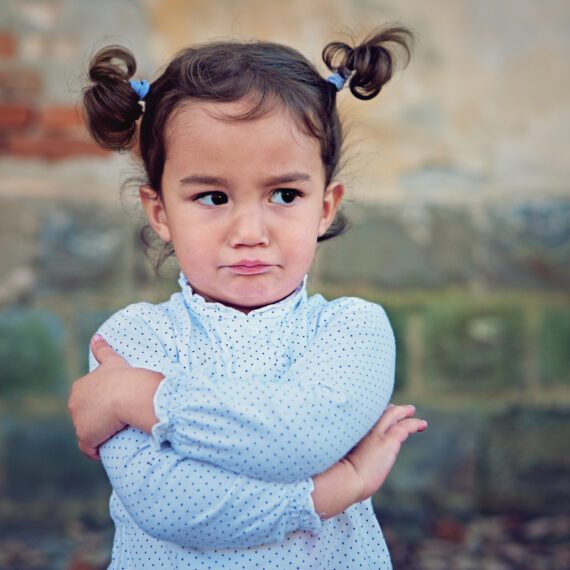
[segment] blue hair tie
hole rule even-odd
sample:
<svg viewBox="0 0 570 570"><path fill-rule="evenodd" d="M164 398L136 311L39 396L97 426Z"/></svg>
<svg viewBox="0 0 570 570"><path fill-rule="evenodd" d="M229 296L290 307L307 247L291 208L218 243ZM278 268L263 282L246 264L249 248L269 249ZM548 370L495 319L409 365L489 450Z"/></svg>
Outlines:
<svg viewBox="0 0 570 570"><path fill-rule="evenodd" d="M337 91L338 91L342 90L346 82L346 78L338 72L334 72L334 73L330 75L327 79L328 83L329 82L336 86Z"/></svg>
<svg viewBox="0 0 570 570"><path fill-rule="evenodd" d="M150 85L149 85L148 81L144 80L138 81L130 80L130 84L132 88L137 94L140 100L144 100L150 89Z"/></svg>

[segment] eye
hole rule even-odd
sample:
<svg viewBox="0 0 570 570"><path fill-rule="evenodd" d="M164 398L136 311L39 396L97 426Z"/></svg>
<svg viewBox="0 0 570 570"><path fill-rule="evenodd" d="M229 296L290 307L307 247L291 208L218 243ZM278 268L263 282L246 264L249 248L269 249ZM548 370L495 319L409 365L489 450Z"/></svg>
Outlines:
<svg viewBox="0 0 570 570"><path fill-rule="evenodd" d="M304 194L298 190L292 189L277 189L272 194L272 199L276 197L273 201L278 204L285 205L292 204L296 198L300 197Z"/></svg>
<svg viewBox="0 0 570 570"><path fill-rule="evenodd" d="M205 192L195 196L193 199L194 201L198 201L202 204L209 206L217 206L225 204L228 202L228 198L226 194L222 192L215 192Z"/></svg>

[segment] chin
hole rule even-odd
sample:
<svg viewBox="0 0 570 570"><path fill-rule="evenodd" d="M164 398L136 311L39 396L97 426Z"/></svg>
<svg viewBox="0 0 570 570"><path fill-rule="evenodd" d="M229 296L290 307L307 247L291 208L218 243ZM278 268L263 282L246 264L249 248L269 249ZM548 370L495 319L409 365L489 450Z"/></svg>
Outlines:
<svg viewBox="0 0 570 570"><path fill-rule="evenodd" d="M241 310L252 310L272 304L286 297L289 293L272 292L264 291L254 292L245 288L240 293L229 298L223 301L226 304Z"/></svg>

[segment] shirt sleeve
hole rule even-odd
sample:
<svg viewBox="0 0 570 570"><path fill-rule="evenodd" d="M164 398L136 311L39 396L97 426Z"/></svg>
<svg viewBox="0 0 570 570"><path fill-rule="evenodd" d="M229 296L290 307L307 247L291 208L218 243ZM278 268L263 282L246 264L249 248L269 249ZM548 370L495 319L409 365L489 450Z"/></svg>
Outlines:
<svg viewBox="0 0 570 570"><path fill-rule="evenodd" d="M251 379L245 376L232 378L231 387L205 375L189 373L174 365L162 370L165 377L154 396L155 411L159 421L153 428L153 438L157 446L167 441L178 454L212 463L223 468L269 481L291 482L323 472L349 452L369 431L386 408L393 390L395 363L395 340L385 311L378 305L354 298L349 298L324 317L304 355L296 360L278 381L256 382L253 389Z"/></svg>
<svg viewBox="0 0 570 570"><path fill-rule="evenodd" d="M114 491L135 523L148 535L185 547L206 548L242 547L281 542L289 532L300 530L318 533L323 524L315 511L311 496L314 486L312 479L308 478L285 484L265 481L240 474L200 460L179 455L166 443L158 451L148 435L133 428L127 428L100 447L100 456ZM175 350L168 341L167 323L162 327L167 333L162 340L133 316L133 306L111 317L98 331L131 365L157 370L162 369ZM98 365L91 352L89 358L90 370L94 370Z"/></svg>
<svg viewBox="0 0 570 570"><path fill-rule="evenodd" d="M237 474L207 463L182 457L167 446L158 451L150 444L148 435L129 427L101 446L100 455L114 491L137 526L150 536L185 547L200 548L219 548L255 546L283 541L288 533L298 530L309 531L318 535L323 523L315 512L311 497L314 486L312 479L287 484L266 482Z"/></svg>

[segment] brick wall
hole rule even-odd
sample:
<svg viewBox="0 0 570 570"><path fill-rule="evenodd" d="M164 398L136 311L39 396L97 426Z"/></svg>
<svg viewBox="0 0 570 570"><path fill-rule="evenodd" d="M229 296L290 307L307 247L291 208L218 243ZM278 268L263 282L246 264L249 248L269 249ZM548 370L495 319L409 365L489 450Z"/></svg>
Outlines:
<svg viewBox="0 0 570 570"><path fill-rule="evenodd" d="M0 158L26 158L52 161L84 156L103 155L103 151L88 139L79 108L71 103L55 105L46 100L45 78L46 72L22 60L20 37L15 30L6 29L0 33Z"/></svg>

